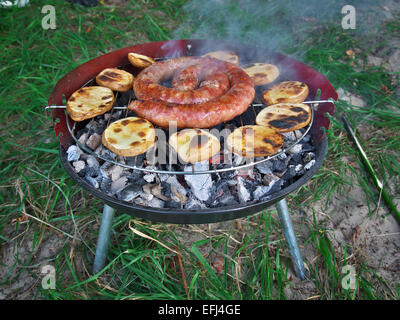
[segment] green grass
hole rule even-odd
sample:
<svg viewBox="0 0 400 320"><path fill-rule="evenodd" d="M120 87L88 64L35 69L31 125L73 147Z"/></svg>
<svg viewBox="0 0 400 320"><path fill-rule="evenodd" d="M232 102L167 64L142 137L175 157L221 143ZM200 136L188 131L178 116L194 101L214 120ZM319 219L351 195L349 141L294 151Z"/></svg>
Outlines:
<svg viewBox="0 0 400 320"><path fill-rule="evenodd" d="M366 56L374 51L368 44L368 36L341 29L336 23L322 23L322 18L312 21L302 20L298 25L289 23L280 37L276 36L279 22L286 21L285 11L273 1L266 11L240 10L236 2L230 1L225 7L221 1L215 11L200 6L197 16L183 1L129 1L126 7L83 7L55 0L57 30L41 29L41 8L47 1L32 1L28 7L21 9L0 10L0 114L1 139L0 150L0 245L6 254L11 254L6 248L15 248L15 262L9 265L0 284L5 289L28 275L37 281L27 290L32 298L63 299L287 299L302 286L293 279L287 248L275 210L271 208L257 215L224 225L222 230L211 230L206 226L180 226L148 223L120 213L114 219L111 245L108 254L108 264L100 274L92 275L91 268L103 204L78 187L63 170L57 153L58 143L54 135L50 118L43 109L54 86L61 77L77 66L99 55L134 44L188 36L212 37L254 43L264 30L270 35L276 49L296 57L326 75L335 87L360 95L366 101L366 107L357 107L340 100L336 105L336 114L331 120L328 157L314 179L289 198L292 210L302 209L310 211L318 199L328 206L335 195L344 195L354 183L363 188L371 215L375 213L378 196L342 126L338 115L345 113L357 129L367 125L372 137L362 142L367 154L386 186L398 202L400 192L400 141L397 129L400 123L399 100L394 92L396 83L383 67L366 66ZM296 222L308 230L308 238L298 239L301 244L314 248L314 259L306 261L315 297L303 297L322 299L400 299L399 285L389 283L379 275L366 258L358 256L352 242L347 243L343 250L335 251L327 220L315 220L315 214ZM41 278L39 266L45 262L56 267L57 285L56 290L43 290L40 285ZM354 292L341 289L341 268L348 263L357 265L357 287ZM398 20L384 22L378 26L381 37L375 47L384 47L388 37L398 34ZM39 257L42 247L50 237L57 238L55 252L47 257ZM226 27L226 12L231 12L245 28L231 30ZM35 218L15 222L24 212ZM346 53L350 48L356 53L354 61ZM184 235L189 235L195 239L188 243ZM215 261L219 261L223 267L216 267ZM5 263L2 259L0 269L4 269Z"/></svg>

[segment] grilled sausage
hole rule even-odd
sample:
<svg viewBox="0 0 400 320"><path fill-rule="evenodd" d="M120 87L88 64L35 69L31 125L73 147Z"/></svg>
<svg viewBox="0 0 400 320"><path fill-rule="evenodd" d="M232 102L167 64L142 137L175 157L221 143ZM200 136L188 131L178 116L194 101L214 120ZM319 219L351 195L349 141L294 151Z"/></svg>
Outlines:
<svg viewBox="0 0 400 320"><path fill-rule="evenodd" d="M139 115L162 127L168 127L170 122L175 121L178 128L205 128L214 126L222 122L228 121L245 112L254 98L255 92L252 79L240 68L233 64L211 58L183 57L157 62L141 72L134 81L134 93L139 100L133 101L128 107ZM172 89L162 86L160 82L174 76ZM201 84L196 87L197 83ZM197 81L193 80L197 77Z"/></svg>

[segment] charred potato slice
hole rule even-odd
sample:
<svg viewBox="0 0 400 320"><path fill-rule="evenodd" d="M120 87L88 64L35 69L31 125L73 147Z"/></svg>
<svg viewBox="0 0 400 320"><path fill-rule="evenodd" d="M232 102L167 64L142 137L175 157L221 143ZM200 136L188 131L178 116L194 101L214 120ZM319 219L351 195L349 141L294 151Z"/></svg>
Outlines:
<svg viewBox="0 0 400 320"><path fill-rule="evenodd" d="M81 121L95 117L95 116L103 114L111 109L113 105L114 101L114 95L112 90L108 88L99 86L93 86L91 87L84 87L74 92L70 97L67 102L67 112L71 118L75 121Z"/></svg>
<svg viewBox="0 0 400 320"><path fill-rule="evenodd" d="M263 92L262 96L262 100L266 106L281 103L301 103L307 98L309 91L308 86L304 83L297 81L285 81L279 83L275 85Z"/></svg>
<svg viewBox="0 0 400 320"><path fill-rule="evenodd" d="M197 129L186 129L175 133L169 137L169 143L173 149L177 152L179 156L184 162L193 163L209 159L220 151L220 144L218 138L213 135L205 130Z"/></svg>
<svg viewBox="0 0 400 320"><path fill-rule="evenodd" d="M140 68L145 68L153 64L155 61L151 58L147 56L136 53L129 53L128 55L128 59L133 66Z"/></svg>
<svg viewBox="0 0 400 320"><path fill-rule="evenodd" d="M230 51L214 51L203 55L203 57L207 57L214 58L228 62L232 63L237 65L239 63L239 59L238 55L234 52Z"/></svg>
<svg viewBox="0 0 400 320"><path fill-rule="evenodd" d="M280 72L277 66L271 64L261 63L253 63L253 64L245 66L244 69L247 74L253 79L256 86L260 86L268 84L274 81L280 74Z"/></svg>
<svg viewBox="0 0 400 320"><path fill-rule="evenodd" d="M97 84L101 86L106 87L112 90L121 92L125 92L132 88L134 78L132 74L123 70L118 69L114 68L107 68L102 71L96 78Z"/></svg>
<svg viewBox="0 0 400 320"><path fill-rule="evenodd" d="M142 118L136 117L128 117L116 121L110 124L103 133L102 138L102 142L104 146L116 154L122 156L135 156L144 153L154 145L156 140L155 130L152 124L148 121Z"/></svg>
<svg viewBox="0 0 400 320"><path fill-rule="evenodd" d="M251 157L258 157L269 156L277 153L281 148L284 141L284 137L273 129L264 126L254 125L247 125L236 129L227 137L227 146L234 153L246 158Z"/></svg>
<svg viewBox="0 0 400 320"><path fill-rule="evenodd" d="M311 109L309 105L303 104L296 104L283 103L279 104L276 104L265 108L259 112L256 118L256 124L272 128L279 132L287 132L297 130L304 127L308 125L311 119Z"/></svg>

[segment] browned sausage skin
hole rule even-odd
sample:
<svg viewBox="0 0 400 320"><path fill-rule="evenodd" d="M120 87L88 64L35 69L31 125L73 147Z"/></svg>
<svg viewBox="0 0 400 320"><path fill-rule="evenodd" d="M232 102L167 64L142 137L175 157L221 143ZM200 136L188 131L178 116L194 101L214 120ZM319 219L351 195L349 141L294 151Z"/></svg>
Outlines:
<svg viewBox="0 0 400 320"><path fill-rule="evenodd" d="M240 68L233 64L212 58L182 57L155 63L140 73L134 81L134 91L138 100L133 101L128 107L140 116L162 127L168 127L171 122L176 122L177 128L205 128L214 126L222 122L228 121L245 112L254 98L255 91L252 79ZM167 88L159 84L160 81L173 77L172 88Z"/></svg>

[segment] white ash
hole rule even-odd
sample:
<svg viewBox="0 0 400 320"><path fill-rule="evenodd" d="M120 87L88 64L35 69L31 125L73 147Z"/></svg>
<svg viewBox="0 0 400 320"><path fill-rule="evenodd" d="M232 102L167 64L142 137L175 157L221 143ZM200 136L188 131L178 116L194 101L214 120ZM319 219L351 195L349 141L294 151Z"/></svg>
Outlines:
<svg viewBox="0 0 400 320"><path fill-rule="evenodd" d="M155 180L156 175L153 173L148 173L144 175L143 178L146 182L151 183Z"/></svg>
<svg viewBox="0 0 400 320"><path fill-rule="evenodd" d="M99 170L100 165L98 161L94 156L90 155L89 155L86 160L87 165L91 168L96 169L94 170Z"/></svg>
<svg viewBox="0 0 400 320"><path fill-rule="evenodd" d="M265 197L271 189L272 188L272 184L271 186L261 185L256 188L253 194L254 200L259 200Z"/></svg>
<svg viewBox="0 0 400 320"><path fill-rule="evenodd" d="M238 180L237 185L237 189L238 197L240 202L243 203L250 201L251 197L251 195L250 193L244 184L243 178L239 177Z"/></svg>
<svg viewBox="0 0 400 320"><path fill-rule="evenodd" d="M112 182L111 187L111 191L113 194L117 193L121 191L126 187L128 182L128 178L123 176L117 180Z"/></svg>
<svg viewBox="0 0 400 320"><path fill-rule="evenodd" d="M83 153L81 149L75 145L71 145L67 150L67 159L69 162L74 161L80 160L79 159L82 154Z"/></svg>
<svg viewBox="0 0 400 320"><path fill-rule="evenodd" d="M304 168L305 170L309 170L315 163L315 160L314 159L312 160L305 165Z"/></svg>
<svg viewBox="0 0 400 320"><path fill-rule="evenodd" d="M301 152L302 150L302 144L299 143L295 145L290 149L288 151L289 154L296 154Z"/></svg>
<svg viewBox="0 0 400 320"><path fill-rule="evenodd" d="M108 178L109 176L112 182L117 181L121 176L124 170L122 166L117 165L113 165L109 170L108 174Z"/></svg>
<svg viewBox="0 0 400 320"><path fill-rule="evenodd" d="M209 200L212 185L214 185L210 174L185 174L185 180L191 188L191 190L198 200L205 201ZM204 171L209 170L209 166L208 161L204 161L200 162L197 162L192 165L185 166L184 170L188 172L192 171L193 168L195 172L196 171Z"/></svg>
<svg viewBox="0 0 400 320"><path fill-rule="evenodd" d="M193 209L191 210L197 209L205 209L207 208L205 204L201 201L198 201L200 200L194 198L190 198L187 202L184 207L186 209Z"/></svg>
<svg viewBox="0 0 400 320"><path fill-rule="evenodd" d="M84 161L80 160L73 162L72 164L74 168L77 173L81 172L85 167L85 165L86 165Z"/></svg>

